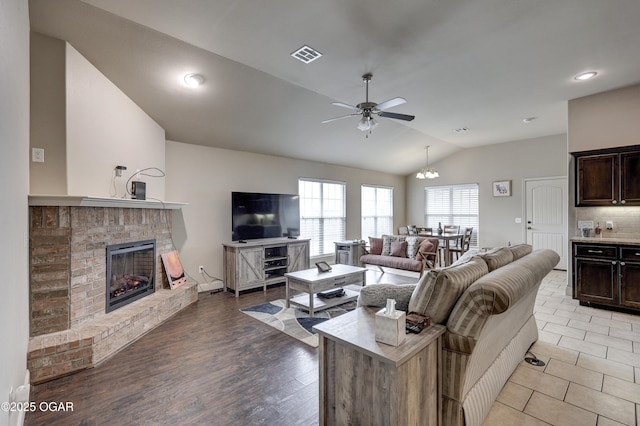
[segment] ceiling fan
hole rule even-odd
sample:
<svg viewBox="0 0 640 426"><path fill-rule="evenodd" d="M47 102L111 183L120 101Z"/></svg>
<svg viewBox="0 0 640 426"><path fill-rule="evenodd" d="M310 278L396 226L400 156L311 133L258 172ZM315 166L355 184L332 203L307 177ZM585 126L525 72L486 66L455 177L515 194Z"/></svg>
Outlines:
<svg viewBox="0 0 640 426"><path fill-rule="evenodd" d="M362 117L358 124L357 128L362 131L370 133L379 123L372 116L377 115L380 117L396 119L407 121L413 120L415 116L384 111L390 108L406 103L406 99L399 97L393 98L379 104L369 101L368 94L369 83L372 78L372 73L367 73L362 76L365 83L366 93L366 98L364 102L360 103L355 106L340 102L334 102L331 104L357 111L354 113L322 121L322 123L326 123L345 118L362 115Z"/></svg>

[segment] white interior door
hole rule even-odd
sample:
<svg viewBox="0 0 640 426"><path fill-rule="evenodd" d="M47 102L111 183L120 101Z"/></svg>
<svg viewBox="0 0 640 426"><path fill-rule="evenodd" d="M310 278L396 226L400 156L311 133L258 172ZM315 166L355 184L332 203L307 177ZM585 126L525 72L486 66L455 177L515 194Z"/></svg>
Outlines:
<svg viewBox="0 0 640 426"><path fill-rule="evenodd" d="M568 206L568 181L566 177L559 178L537 179L525 180L526 208L526 241L533 246L534 250L546 248L556 251L560 257L560 261L556 268L566 270L567 264L568 239L567 234Z"/></svg>

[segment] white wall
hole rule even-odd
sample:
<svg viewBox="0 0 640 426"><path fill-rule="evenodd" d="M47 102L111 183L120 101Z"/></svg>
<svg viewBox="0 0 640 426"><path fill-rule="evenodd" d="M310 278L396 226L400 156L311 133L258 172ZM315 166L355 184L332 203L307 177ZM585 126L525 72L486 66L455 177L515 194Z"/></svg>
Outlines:
<svg viewBox="0 0 640 426"><path fill-rule="evenodd" d="M69 44L40 34L34 34L33 61L50 65L55 72L50 74L37 72L33 77L33 85L37 99L33 109L32 125L33 133L32 146L45 148L45 163L31 163L31 192L61 195L81 195L122 198L125 194L125 183L137 170L150 167L165 168L165 135L163 129ZM165 199L165 178L141 177L147 184L147 198ZM114 169L117 164L128 167L121 178L114 178ZM59 43L64 43L64 48L58 48ZM64 113L59 112L59 108L65 108ZM156 170L147 173L157 175ZM66 90L61 94L60 86Z"/></svg>
<svg viewBox="0 0 640 426"><path fill-rule="evenodd" d="M31 32L30 37L30 79L31 83L30 110L30 147L45 149L45 162L35 163L30 163L30 194L67 194L66 161L66 128L65 124L66 104L65 65L65 42L61 40Z"/></svg>
<svg viewBox="0 0 640 426"><path fill-rule="evenodd" d="M112 180L115 165L124 165L128 168L117 182L117 197L124 195L124 182L138 169L152 167L165 168L164 130L67 42L66 61L67 112L66 116L67 136L67 183L68 195L110 196ZM147 184L147 198L165 199L165 178L142 178Z"/></svg>
<svg viewBox="0 0 640 426"><path fill-rule="evenodd" d="M458 152L431 166L439 171L440 177L429 181L415 179L415 174L407 176L407 223L424 226L424 186L433 186L474 183L479 183L479 243L480 247L490 247L524 242L524 224L515 224L515 217L524 218L523 179L530 178L567 176L567 149L566 134L467 149ZM492 197L492 181L512 180L512 197Z"/></svg>
<svg viewBox="0 0 640 426"><path fill-rule="evenodd" d="M640 144L639 138L640 126L640 84L571 100L568 104L568 152L574 152L615 147L636 145Z"/></svg>
<svg viewBox="0 0 640 426"><path fill-rule="evenodd" d="M174 216L173 236L186 271L199 281L198 266L203 265L209 274L222 278L222 243L231 241L231 191L279 193L297 193L299 176L337 180L347 182L347 222L346 239L360 239L360 193L362 184L375 184L394 187L394 215L397 227L405 221L404 177L376 172L307 161L192 145L167 140L166 149L167 175L167 200L190 203Z"/></svg>
<svg viewBox="0 0 640 426"><path fill-rule="evenodd" d="M0 5L0 80L0 144L2 151L0 158L0 174L2 201L0 208L0 233L2 240L0 247L0 269L2 276L0 284L0 334L3 343L0 352L0 403L8 400L10 388L15 388L24 382L29 331L27 238L28 232L28 219L27 198L29 177L28 170L29 124L29 35L28 2L21 0L3 0ZM18 417L0 409L0 426L16 424Z"/></svg>

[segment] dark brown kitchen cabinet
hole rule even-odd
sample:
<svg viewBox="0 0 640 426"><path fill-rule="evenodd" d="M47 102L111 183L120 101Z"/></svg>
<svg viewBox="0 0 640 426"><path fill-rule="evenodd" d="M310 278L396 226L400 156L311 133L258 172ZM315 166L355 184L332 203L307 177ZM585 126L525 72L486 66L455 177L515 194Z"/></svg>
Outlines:
<svg viewBox="0 0 640 426"><path fill-rule="evenodd" d="M640 146L636 146L610 150L574 153L576 168L576 206L582 206L640 205L640 162Z"/></svg>
<svg viewBox="0 0 640 426"><path fill-rule="evenodd" d="M616 304L618 300L618 282L617 269L618 269L616 257L617 248L613 246L574 244L574 273L575 297L581 301L591 302L601 304Z"/></svg>
<svg viewBox="0 0 640 426"><path fill-rule="evenodd" d="M573 242L573 252L574 268L573 273L574 297L582 303L591 303L599 305L630 309L640 310L640 246L614 245L579 243Z"/></svg>
<svg viewBox="0 0 640 426"><path fill-rule="evenodd" d="M626 307L640 309L640 247L621 247L619 267L620 285L620 304Z"/></svg>
<svg viewBox="0 0 640 426"><path fill-rule="evenodd" d="M619 154L620 172L620 203L628 205L640 205L640 151L633 152L623 153Z"/></svg>

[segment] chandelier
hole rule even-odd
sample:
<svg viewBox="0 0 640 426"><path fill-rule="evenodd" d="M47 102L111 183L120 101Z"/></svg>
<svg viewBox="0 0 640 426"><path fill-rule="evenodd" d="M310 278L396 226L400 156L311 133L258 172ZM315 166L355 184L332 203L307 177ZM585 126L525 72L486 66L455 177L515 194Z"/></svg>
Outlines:
<svg viewBox="0 0 640 426"><path fill-rule="evenodd" d="M423 168L416 174L416 178L419 179L431 179L439 177L439 175L438 171L434 169L429 167L429 161L428 152L429 146L425 146L426 154L426 164L425 168Z"/></svg>

